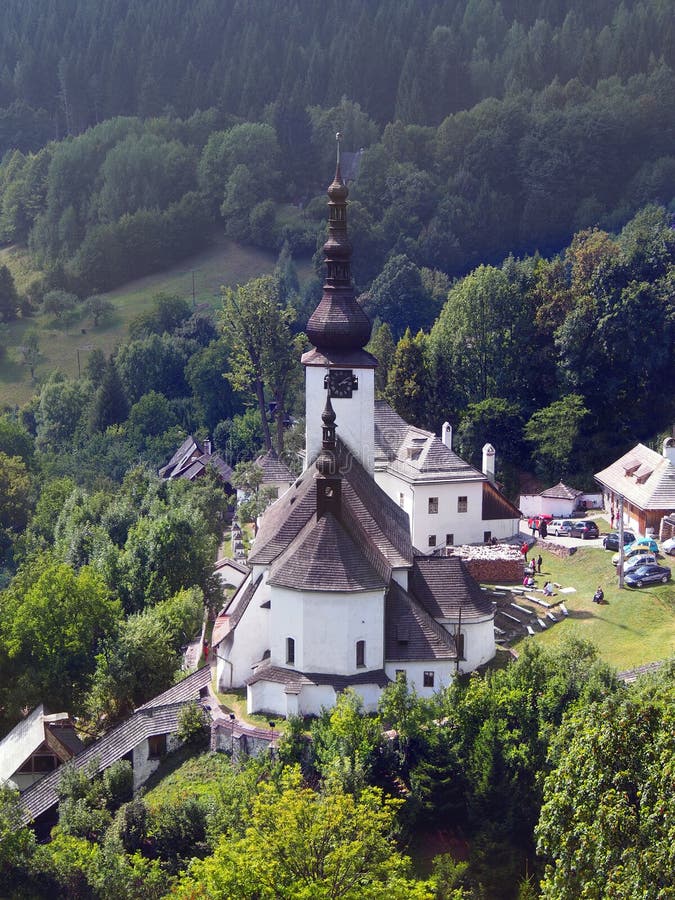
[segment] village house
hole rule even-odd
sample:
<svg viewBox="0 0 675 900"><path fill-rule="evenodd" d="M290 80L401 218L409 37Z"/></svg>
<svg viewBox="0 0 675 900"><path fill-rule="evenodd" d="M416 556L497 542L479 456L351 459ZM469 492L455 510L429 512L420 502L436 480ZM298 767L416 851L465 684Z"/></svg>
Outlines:
<svg viewBox="0 0 675 900"><path fill-rule="evenodd" d="M639 443L595 476L603 491L605 509L609 510L612 528L618 527L621 505L623 509L624 525L643 535L650 533L661 537L664 518L675 511L675 438L671 437L665 440L660 454Z"/></svg>
<svg viewBox="0 0 675 900"><path fill-rule="evenodd" d="M4 784L20 790L24 790L69 760L82 750L83 746L67 713L47 714L41 703L24 719L15 726L0 742L0 785Z"/></svg>

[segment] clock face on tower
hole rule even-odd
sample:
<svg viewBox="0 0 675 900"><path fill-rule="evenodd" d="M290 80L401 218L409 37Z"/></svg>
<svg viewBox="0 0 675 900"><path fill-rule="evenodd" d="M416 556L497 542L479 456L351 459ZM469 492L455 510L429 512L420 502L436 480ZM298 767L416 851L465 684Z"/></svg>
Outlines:
<svg viewBox="0 0 675 900"><path fill-rule="evenodd" d="M331 369L325 377L324 384L328 390L330 398L350 398L354 390L358 389L358 380L353 374L352 370L342 369Z"/></svg>

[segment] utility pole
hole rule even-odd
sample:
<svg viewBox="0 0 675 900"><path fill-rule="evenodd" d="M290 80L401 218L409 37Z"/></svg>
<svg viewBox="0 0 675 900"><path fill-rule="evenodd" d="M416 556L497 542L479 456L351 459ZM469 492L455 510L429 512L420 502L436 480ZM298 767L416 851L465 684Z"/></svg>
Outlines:
<svg viewBox="0 0 675 900"><path fill-rule="evenodd" d="M624 500L623 495L620 495L619 502L619 588L623 590L624 584Z"/></svg>

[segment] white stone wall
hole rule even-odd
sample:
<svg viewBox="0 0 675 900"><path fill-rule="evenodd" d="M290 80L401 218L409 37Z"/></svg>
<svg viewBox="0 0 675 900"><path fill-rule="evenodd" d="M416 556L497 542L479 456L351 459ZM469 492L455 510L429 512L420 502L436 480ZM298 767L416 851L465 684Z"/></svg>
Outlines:
<svg viewBox="0 0 675 900"><path fill-rule="evenodd" d="M251 666L262 659L264 652L270 648L270 610L261 608L261 604L268 600L270 595L269 585L262 581L236 628L215 649L217 661L217 682L220 690L227 690L232 687L241 687L253 672ZM258 577L254 570L248 578L254 580ZM239 589L245 590L248 582Z"/></svg>
<svg viewBox="0 0 675 900"><path fill-rule="evenodd" d="M133 782L134 790L137 790L150 776L159 766L161 758L149 758L149 741L146 739L134 748L132 752ZM167 737L167 753L171 752L179 747L181 742L175 734L169 734Z"/></svg>
<svg viewBox="0 0 675 900"><path fill-rule="evenodd" d="M446 687L451 683L456 672L456 665L454 661L442 660L432 660L428 661L391 661L386 663L385 672L392 681L396 680L398 671L405 672L406 681L420 696L428 698L438 691ZM427 670L434 673L434 687L424 687L424 674Z"/></svg>
<svg viewBox="0 0 675 900"><path fill-rule="evenodd" d="M460 672L465 673L470 672L493 658L496 651L494 631L494 618L490 616L481 621L468 624L462 623L462 632L464 636L464 659L460 660ZM444 627L454 636L457 627L457 623L443 623Z"/></svg>
<svg viewBox="0 0 675 900"><path fill-rule="evenodd" d="M337 435L372 475L374 462L374 369L352 369L358 380L358 388L350 398L330 400L336 415ZM322 422L321 415L325 405L327 393L323 383L329 368L313 366L306 366L306 447L305 468L313 463L322 446Z"/></svg>
<svg viewBox="0 0 675 900"><path fill-rule="evenodd" d="M429 546L429 535L436 535L436 546L445 546L447 535L452 533L454 544L473 543L483 542L485 528L482 519L482 482L446 483L433 484L414 484L413 489L413 508L411 518L411 533L414 546L422 552L432 552L435 547ZM429 514L428 503L431 497L438 497L438 514ZM467 497L467 512L458 512L458 497Z"/></svg>
<svg viewBox="0 0 675 900"><path fill-rule="evenodd" d="M283 685L271 682L261 681L247 688L247 708L249 713L267 713L287 717L294 714L319 716L323 708L332 708L336 701L336 692L331 685L303 685L299 694L287 694ZM354 690L363 700L364 710L369 713L376 713L382 689L376 684L354 685Z"/></svg>
<svg viewBox="0 0 675 900"><path fill-rule="evenodd" d="M384 657L384 590L344 594L336 592L301 592L271 585L270 591L271 607L271 664L291 667L300 671L350 675L365 670L382 668ZM356 643L361 640L365 641L365 667L356 667ZM295 641L295 661L287 664L287 642L289 637Z"/></svg>

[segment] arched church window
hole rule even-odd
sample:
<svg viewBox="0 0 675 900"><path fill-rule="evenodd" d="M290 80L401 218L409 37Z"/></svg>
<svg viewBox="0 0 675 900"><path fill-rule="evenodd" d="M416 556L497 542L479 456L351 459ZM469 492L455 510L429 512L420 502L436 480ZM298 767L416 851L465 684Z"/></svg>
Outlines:
<svg viewBox="0 0 675 900"><path fill-rule="evenodd" d="M289 637L286 640L286 664L295 664L295 642L293 638Z"/></svg>
<svg viewBox="0 0 675 900"><path fill-rule="evenodd" d="M356 642L356 667L365 667L365 640L360 640Z"/></svg>

